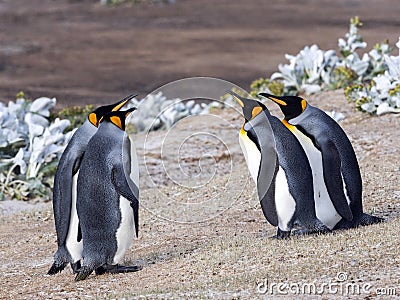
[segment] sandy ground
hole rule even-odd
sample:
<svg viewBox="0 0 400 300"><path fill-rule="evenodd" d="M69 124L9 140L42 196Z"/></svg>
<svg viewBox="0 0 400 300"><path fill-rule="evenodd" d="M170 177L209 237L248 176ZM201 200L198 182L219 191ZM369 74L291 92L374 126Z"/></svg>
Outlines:
<svg viewBox="0 0 400 300"><path fill-rule="evenodd" d="M0 254L2 261L0 268L0 299L108 299L119 298L148 299L240 299L268 298L279 295L286 298L314 296L324 290L323 299L339 298L386 298L387 294L400 293L400 250L398 246L400 219L399 145L400 115L369 116L352 110L352 105L345 102L342 90L312 96L309 102L327 110L334 110L345 113L346 119L340 123L352 141L360 164L364 185L364 211L386 218L386 223L319 236L296 237L285 241L271 239L276 230L266 222L257 201L253 182L251 181L237 142L237 131L243 121L232 109L215 112L221 121L205 122L202 117L192 119L182 127L177 127L166 144L179 146L187 132L217 132L228 148L214 140L210 140L207 134L191 140L189 157L181 157L181 171L172 163L174 155L159 156L157 147L168 134L164 130L148 135L149 146L147 152L143 150L144 136L137 135L138 154L146 156L149 174L141 164L142 181L140 219L140 234L125 256L125 263L143 264L143 270L130 274L91 276L84 282L75 283L69 269L52 277L45 275L52 262L52 256L56 248L56 239L50 202L39 206L10 210L10 202L0 202L0 208L4 210L0 218ZM215 163L198 164L198 159L209 159L209 154L215 157ZM168 177L162 170L161 160L165 162ZM272 113L277 114L276 106L270 105ZM221 171L214 174L214 164ZM197 205L202 205L204 210L196 210ZM206 219L205 211L214 218ZM317 290L307 290L312 284ZM296 295L296 289L304 290Z"/></svg>
<svg viewBox="0 0 400 300"><path fill-rule="evenodd" d="M221 0L178 0L172 5L127 5L111 8L101 6L98 0L1 0L0 8L0 101L7 103L22 89L31 98L43 96L56 97L60 106L87 103L109 103L136 90L144 95L167 82L187 77L202 76L224 78L246 89L255 78L269 76L276 71L279 63L286 63L284 53L295 54L306 45L317 44L323 49L337 49L337 39L347 32L350 18L358 15L364 23L362 34L370 49L378 42L388 38L392 45L398 40L400 7L397 0L334 0L272 1L250 0L245 1Z"/></svg>

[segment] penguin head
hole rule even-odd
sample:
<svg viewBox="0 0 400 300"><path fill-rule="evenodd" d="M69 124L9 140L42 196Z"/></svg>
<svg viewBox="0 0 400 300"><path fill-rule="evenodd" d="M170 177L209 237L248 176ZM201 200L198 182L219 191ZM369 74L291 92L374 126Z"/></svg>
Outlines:
<svg viewBox="0 0 400 300"><path fill-rule="evenodd" d="M132 94L128 96L117 102L113 104L99 107L92 112L88 115L88 119L92 125L98 127L100 121L107 113L115 111L119 111L125 104L133 98L137 96L137 94Z"/></svg>
<svg viewBox="0 0 400 300"><path fill-rule="evenodd" d="M289 120L294 118L298 116L306 109L307 105L307 101L301 97L295 96L277 96L266 93L260 93L259 95L263 96L273 101L279 105L284 115L286 120Z"/></svg>
<svg viewBox="0 0 400 300"><path fill-rule="evenodd" d="M112 111L106 114L101 118L99 122L109 122L116 126L123 131L125 131L125 121L126 119L132 111L136 110L136 106L131 108L124 111Z"/></svg>
<svg viewBox="0 0 400 300"><path fill-rule="evenodd" d="M267 107L266 109L265 105L258 101L251 99L243 97L231 91L228 93L235 97L236 102L241 106L243 111L243 115L245 119L245 123L246 123L253 119L263 111L264 111L268 112Z"/></svg>

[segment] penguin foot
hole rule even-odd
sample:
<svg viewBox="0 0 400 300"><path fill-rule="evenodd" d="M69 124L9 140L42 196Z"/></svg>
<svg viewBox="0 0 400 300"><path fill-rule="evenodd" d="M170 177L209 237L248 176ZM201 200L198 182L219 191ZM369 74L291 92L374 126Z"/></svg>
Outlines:
<svg viewBox="0 0 400 300"><path fill-rule="evenodd" d="M85 280L93 271L94 270L86 266L82 266L79 271L75 278L75 281L78 281Z"/></svg>
<svg viewBox="0 0 400 300"><path fill-rule="evenodd" d="M334 230L341 230L346 229L355 228L359 226L366 226L378 223L384 222L384 219L379 217L373 216L365 213L361 213L363 214L357 220L349 221L343 219L341 220L335 225Z"/></svg>
<svg viewBox="0 0 400 300"><path fill-rule="evenodd" d="M319 221L316 222L308 226L303 227L303 228L292 231L292 235L298 236L301 235L322 234L324 234L332 232L328 227L321 222Z"/></svg>
<svg viewBox="0 0 400 300"><path fill-rule="evenodd" d="M63 270L67 264L68 263L64 263L60 264L56 262L55 261L47 273L49 275L54 275L58 273L63 271Z"/></svg>
<svg viewBox="0 0 400 300"><path fill-rule="evenodd" d="M324 234L333 232L328 228L324 229L320 229L314 230L315 229L310 229L302 228L304 229L300 229L292 231L292 235L295 236L307 235L318 234Z"/></svg>
<svg viewBox="0 0 400 300"><path fill-rule="evenodd" d="M284 239L288 239L290 237L291 231L283 231L278 227L276 238L281 240Z"/></svg>
<svg viewBox="0 0 400 300"><path fill-rule="evenodd" d="M80 261L75 262L77 263L71 263L71 267L73 271L73 274L77 274L79 271L81 267L81 265Z"/></svg>
<svg viewBox="0 0 400 300"><path fill-rule="evenodd" d="M385 220L382 218L374 216L364 213L363 213L358 221L358 226L366 226L374 224L383 222Z"/></svg>
<svg viewBox="0 0 400 300"><path fill-rule="evenodd" d="M100 267L96 269L96 275L101 275L105 273L109 273L113 274L122 273L136 272L141 270L144 267L140 266L125 266L117 264L118 265L105 265Z"/></svg>

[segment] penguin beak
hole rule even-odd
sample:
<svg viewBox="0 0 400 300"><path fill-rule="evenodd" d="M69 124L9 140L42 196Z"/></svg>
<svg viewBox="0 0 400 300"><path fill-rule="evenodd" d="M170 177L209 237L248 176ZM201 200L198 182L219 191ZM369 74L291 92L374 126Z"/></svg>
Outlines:
<svg viewBox="0 0 400 300"><path fill-rule="evenodd" d="M228 91L226 92L233 96L235 101L243 108L245 106L242 100L242 96L241 98L239 95L232 91Z"/></svg>
<svg viewBox="0 0 400 300"><path fill-rule="evenodd" d="M232 91L228 91L229 95L230 93L243 109L244 116L247 121L249 121L255 117L263 111L263 109L257 101L252 99L248 99L239 95Z"/></svg>
<svg viewBox="0 0 400 300"><path fill-rule="evenodd" d="M133 107L125 111L126 115L125 113L125 117L127 117L131 114L130 113L137 109L136 107Z"/></svg>
<svg viewBox="0 0 400 300"><path fill-rule="evenodd" d="M135 94L132 94L126 97L114 104L112 110L110 111L119 111L125 104L138 95L138 94L133 93Z"/></svg>
<svg viewBox="0 0 400 300"><path fill-rule="evenodd" d="M284 106L288 105L287 104L284 100L284 98L279 96L272 95L267 93L259 93L259 95L267 98L273 101L279 105Z"/></svg>

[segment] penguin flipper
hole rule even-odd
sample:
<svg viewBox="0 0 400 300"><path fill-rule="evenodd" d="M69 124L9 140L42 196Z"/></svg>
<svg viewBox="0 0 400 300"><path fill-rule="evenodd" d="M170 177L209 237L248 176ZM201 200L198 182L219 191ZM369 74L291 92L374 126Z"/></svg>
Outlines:
<svg viewBox="0 0 400 300"><path fill-rule="evenodd" d="M119 166L114 166L111 173L111 177L112 183L116 190L118 194L129 200L131 206L133 210L135 226L136 234L138 238L139 220L139 213L138 215L139 207L139 202L132 191L130 187L137 188L135 184L132 181L130 186L128 183L128 180L123 170L122 164L117 165ZM138 196L138 189L136 193Z"/></svg>
<svg viewBox="0 0 400 300"><path fill-rule="evenodd" d="M333 204L339 215L345 219L350 221L353 219L353 215L349 205L346 198L343 183L341 172L341 162L339 153L333 141L326 137L322 137L317 139L319 148L320 148L322 156L323 170L323 175L327 190Z"/></svg>
<svg viewBox="0 0 400 300"><path fill-rule="evenodd" d="M269 223L274 226L278 226L278 218L275 201L275 184L273 181L267 188L264 186L262 186L260 181L263 181L263 166L269 168L271 167L265 166L265 162L263 162L263 158L261 158L260 169L258 179L258 183L257 185L259 198L263 213ZM276 159L275 169L275 173L273 177L275 178L279 168L279 164Z"/></svg>
<svg viewBox="0 0 400 300"><path fill-rule="evenodd" d="M56 221L56 225L58 241L58 245L60 246L65 244L67 238L69 227L70 218L72 201L72 185L73 177L79 169L81 159L76 159L73 165L64 163L64 161L60 162L62 165L57 170L55 175L53 193L53 208Z"/></svg>

